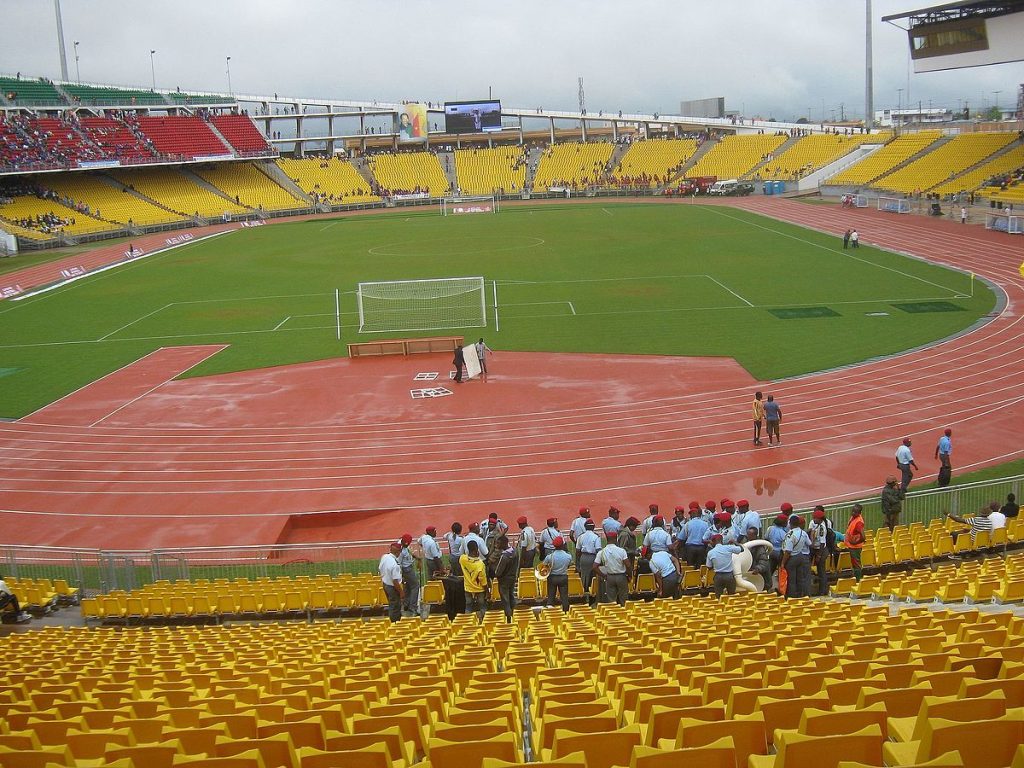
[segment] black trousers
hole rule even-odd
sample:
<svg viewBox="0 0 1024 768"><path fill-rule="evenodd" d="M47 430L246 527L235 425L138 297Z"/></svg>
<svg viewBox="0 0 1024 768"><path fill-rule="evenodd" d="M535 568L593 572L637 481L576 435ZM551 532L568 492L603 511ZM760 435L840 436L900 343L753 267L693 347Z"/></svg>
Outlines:
<svg viewBox="0 0 1024 768"><path fill-rule="evenodd" d="M567 575L553 575L548 577L548 605L555 606L556 594L560 599L560 603L564 613L569 611L569 584Z"/></svg>

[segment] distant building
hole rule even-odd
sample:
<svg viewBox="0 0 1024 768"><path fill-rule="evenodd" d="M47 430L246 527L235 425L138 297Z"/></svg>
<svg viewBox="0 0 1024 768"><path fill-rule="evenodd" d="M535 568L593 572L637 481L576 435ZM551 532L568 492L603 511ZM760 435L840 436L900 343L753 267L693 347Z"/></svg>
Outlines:
<svg viewBox="0 0 1024 768"><path fill-rule="evenodd" d="M929 108L907 107L908 108L876 110L874 114L876 126L891 128L894 127L898 128L906 125L939 124L953 121L955 117L953 111L945 108Z"/></svg>

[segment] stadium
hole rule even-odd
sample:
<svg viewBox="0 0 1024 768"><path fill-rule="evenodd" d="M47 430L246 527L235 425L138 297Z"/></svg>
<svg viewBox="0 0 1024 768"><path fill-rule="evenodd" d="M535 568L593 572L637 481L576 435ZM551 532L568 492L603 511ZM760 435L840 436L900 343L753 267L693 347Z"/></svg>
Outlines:
<svg viewBox="0 0 1024 768"><path fill-rule="evenodd" d="M4 59L0 93L0 640L9 668L0 684L0 766L193 766L263 768L558 765L585 768L864 766L1024 766L1024 525L1020 522L1024 267L1024 84L1002 108L924 106L908 103L873 109L871 24L904 26L916 73L1021 62L1022 3L963 2L879 18L867 0L865 116L752 117L717 98L683 102L677 112L587 108L582 77L576 109L522 106L494 97L370 101L233 89L226 55L226 89L158 87L156 48L148 48L149 86L82 81L77 40L70 69L57 1L60 76Z"/></svg>

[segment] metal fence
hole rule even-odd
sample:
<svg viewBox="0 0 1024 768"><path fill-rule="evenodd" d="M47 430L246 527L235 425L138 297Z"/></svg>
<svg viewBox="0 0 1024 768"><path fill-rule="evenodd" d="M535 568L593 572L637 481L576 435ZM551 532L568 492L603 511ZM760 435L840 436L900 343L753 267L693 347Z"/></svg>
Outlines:
<svg viewBox="0 0 1024 768"><path fill-rule="evenodd" d="M141 550L85 550L69 548L14 545L0 545L0 561L4 575L20 578L63 579L88 595L108 592L115 589L130 590L158 581L328 575L376 571L378 561L389 543L389 539L332 543ZM1024 482L1024 475L908 493L899 522L906 524L918 522L925 524L950 512L960 516L972 514L993 501L1004 501L1009 492L1019 495ZM879 496L827 506L828 514L838 529L843 530L853 503L861 503L868 528L879 528L883 523ZM765 514L763 518L768 525L775 514ZM517 536L511 530L508 537L515 542ZM441 539L442 552L446 543Z"/></svg>

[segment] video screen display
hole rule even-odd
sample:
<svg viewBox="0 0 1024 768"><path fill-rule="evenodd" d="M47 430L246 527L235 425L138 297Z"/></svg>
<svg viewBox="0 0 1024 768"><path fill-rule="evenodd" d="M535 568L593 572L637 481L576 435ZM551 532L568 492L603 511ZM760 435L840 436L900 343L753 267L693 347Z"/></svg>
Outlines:
<svg viewBox="0 0 1024 768"><path fill-rule="evenodd" d="M447 133L467 133L493 131L501 131L501 106L500 101L469 101L465 102L445 102L445 129Z"/></svg>

